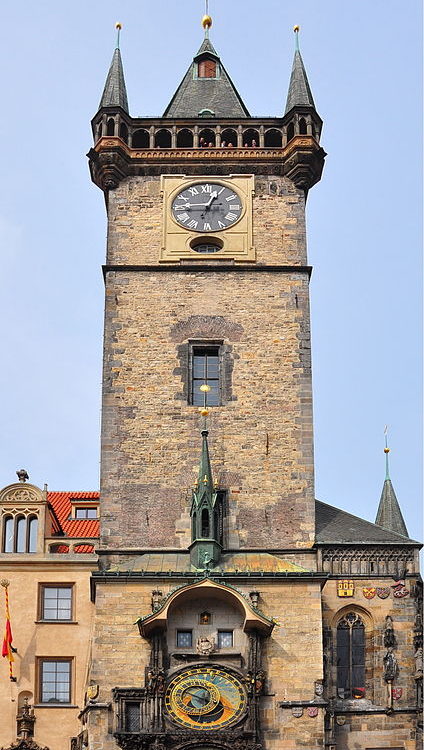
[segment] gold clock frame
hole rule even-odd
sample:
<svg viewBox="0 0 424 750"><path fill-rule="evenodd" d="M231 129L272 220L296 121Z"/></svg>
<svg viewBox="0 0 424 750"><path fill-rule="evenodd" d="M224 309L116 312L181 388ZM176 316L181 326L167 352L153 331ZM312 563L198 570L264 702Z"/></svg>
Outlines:
<svg viewBox="0 0 424 750"><path fill-rule="evenodd" d="M163 239L161 251L160 262L167 263L188 260L196 261L203 260L211 261L230 260L237 262L255 262L256 258L255 249L253 245L253 212L254 174L230 174L229 176L211 175L198 175L194 176L180 175L161 175L161 193L163 200ZM217 182L237 192L242 200L243 210L241 217L234 225L220 231L203 233L191 231L176 223L172 215L172 203L178 193L190 186L203 182L213 182ZM192 242L204 237L209 244L215 237L223 247L217 253L211 254L196 252L191 247Z"/></svg>

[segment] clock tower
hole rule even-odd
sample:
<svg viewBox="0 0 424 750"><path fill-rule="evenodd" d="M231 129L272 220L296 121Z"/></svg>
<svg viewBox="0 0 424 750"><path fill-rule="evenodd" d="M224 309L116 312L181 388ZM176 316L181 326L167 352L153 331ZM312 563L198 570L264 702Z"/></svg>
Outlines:
<svg viewBox="0 0 424 750"><path fill-rule="evenodd" d="M91 576L96 619L81 742L94 750L189 750L274 750L336 746L325 683L330 677L323 647L322 588L330 575L317 544L317 528L333 527L314 497L314 482L309 298L310 269L306 252L305 203L310 188L321 179L325 154L320 144L321 126L297 41L285 112L272 118L251 116L210 39L211 17L203 17L204 40L162 117L138 118L130 115L118 40L97 115L92 120L94 144L88 155L92 179L105 195L108 224L106 262L104 266L105 310L102 417L100 568ZM371 532L368 526L358 530L358 539Z"/></svg>

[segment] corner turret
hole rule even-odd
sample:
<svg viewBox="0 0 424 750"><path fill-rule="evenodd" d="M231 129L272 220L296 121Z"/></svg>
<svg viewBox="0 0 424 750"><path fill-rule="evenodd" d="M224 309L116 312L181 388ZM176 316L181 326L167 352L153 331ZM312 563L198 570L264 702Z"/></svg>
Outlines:
<svg viewBox="0 0 424 750"><path fill-rule="evenodd" d="M386 435L386 444L384 450L386 458L386 473L376 518L375 524L387 530L409 538L408 531L390 478L389 469L389 454L390 450L387 444L387 433Z"/></svg>

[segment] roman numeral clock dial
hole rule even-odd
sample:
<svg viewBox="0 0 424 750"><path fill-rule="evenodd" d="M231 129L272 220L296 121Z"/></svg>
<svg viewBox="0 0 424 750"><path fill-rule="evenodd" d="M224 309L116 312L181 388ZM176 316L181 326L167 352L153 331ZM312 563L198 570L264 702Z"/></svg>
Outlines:
<svg viewBox="0 0 424 750"><path fill-rule="evenodd" d="M181 226L189 230L201 233L214 232L220 232L234 225L241 217L243 208L240 196L232 189L217 182L200 182L184 188L172 202L172 217Z"/></svg>

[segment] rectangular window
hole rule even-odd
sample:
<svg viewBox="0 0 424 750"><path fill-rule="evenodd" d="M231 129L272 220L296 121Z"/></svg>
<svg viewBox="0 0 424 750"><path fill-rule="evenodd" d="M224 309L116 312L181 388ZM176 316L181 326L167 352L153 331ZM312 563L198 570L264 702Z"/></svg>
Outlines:
<svg viewBox="0 0 424 750"><path fill-rule="evenodd" d="M218 648L233 648L233 631L218 631Z"/></svg>
<svg viewBox="0 0 424 750"><path fill-rule="evenodd" d="M87 508L76 508L75 513L75 518L78 519L97 519L98 515L97 514L97 508L91 508L85 507Z"/></svg>
<svg viewBox="0 0 424 750"><path fill-rule="evenodd" d="M193 643L192 634L192 630L177 630L177 648L192 648L192 641Z"/></svg>
<svg viewBox="0 0 424 750"><path fill-rule="evenodd" d="M192 350L192 363L191 371L192 375L191 392L191 404L198 406L202 406L206 403L207 406L216 406L220 404L220 367L219 346L212 346L208 347L194 346ZM209 390L205 392L201 390L201 386L208 386Z"/></svg>
<svg viewBox="0 0 424 750"><path fill-rule="evenodd" d="M40 620L68 621L72 621L72 595L73 589L72 585L62 586L47 586L41 585L41 595Z"/></svg>
<svg viewBox="0 0 424 750"><path fill-rule="evenodd" d="M141 728L140 715L140 703L136 702L125 702L125 731L130 732L140 732Z"/></svg>
<svg viewBox="0 0 424 750"><path fill-rule="evenodd" d="M40 703L59 704L71 703L71 659L65 659L51 658L47 659L43 658L39 660L39 691Z"/></svg>

